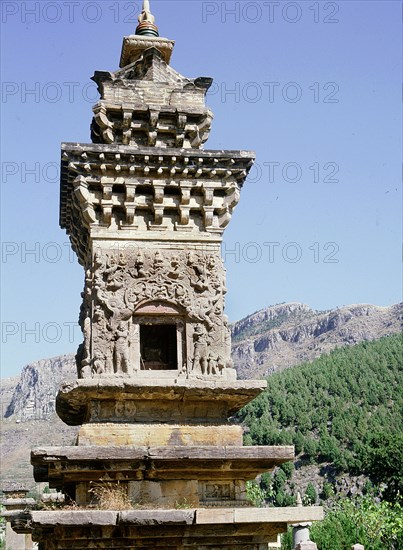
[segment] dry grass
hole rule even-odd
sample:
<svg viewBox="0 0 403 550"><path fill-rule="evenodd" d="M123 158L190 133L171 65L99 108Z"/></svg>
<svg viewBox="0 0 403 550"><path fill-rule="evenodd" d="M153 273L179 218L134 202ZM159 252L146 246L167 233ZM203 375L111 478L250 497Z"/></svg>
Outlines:
<svg viewBox="0 0 403 550"><path fill-rule="evenodd" d="M133 506L127 495L127 488L121 485L119 482L111 482L91 483L92 487L89 491L94 497L95 503L101 510L124 510L133 509Z"/></svg>

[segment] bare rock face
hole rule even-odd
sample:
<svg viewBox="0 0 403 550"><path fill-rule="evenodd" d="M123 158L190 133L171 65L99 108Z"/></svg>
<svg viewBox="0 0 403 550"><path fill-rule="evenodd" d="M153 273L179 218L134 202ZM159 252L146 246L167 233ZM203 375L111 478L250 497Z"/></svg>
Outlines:
<svg viewBox="0 0 403 550"><path fill-rule="evenodd" d="M15 421L42 420L48 420L55 412L55 398L62 382L69 382L76 378L76 367L74 355L64 355L54 358L41 360L27 365L24 367L11 399L5 409L4 418L8 418L13 417ZM5 398L9 395L5 393ZM16 381L15 377L11 380Z"/></svg>
<svg viewBox="0 0 403 550"><path fill-rule="evenodd" d="M52 441L60 445L73 443L76 436L76 429L66 426L57 416L55 412L55 399L61 383L74 380L77 375L74 355L64 355L31 363L24 367L20 376L2 380L1 387L2 429L2 436L0 442L0 452L2 459L1 487L10 480L21 482L26 488L32 488L34 483L30 461L30 449L34 446Z"/></svg>
<svg viewBox="0 0 403 550"><path fill-rule="evenodd" d="M372 340L399 332L402 326L403 303L385 307L369 305L351 305L324 312L316 311L301 303L291 303L272 306L257 312L235 323L232 327L232 356L239 378L263 378L275 372L316 358L338 347L356 344L364 340Z"/></svg>
<svg viewBox="0 0 403 550"><path fill-rule="evenodd" d="M14 394L17 385L20 379L20 376L16 376L12 377L1 379L0 390L1 418L4 418Z"/></svg>

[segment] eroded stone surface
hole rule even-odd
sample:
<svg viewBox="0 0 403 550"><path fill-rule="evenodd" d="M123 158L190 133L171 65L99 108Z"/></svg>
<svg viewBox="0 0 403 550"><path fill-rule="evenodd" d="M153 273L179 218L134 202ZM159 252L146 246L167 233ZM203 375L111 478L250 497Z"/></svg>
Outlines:
<svg viewBox="0 0 403 550"><path fill-rule="evenodd" d="M210 425L199 425L135 424L119 424L115 423L106 425L102 424L85 424L80 428L77 440L78 445L88 446L107 445L115 446L126 445L146 445L152 446L175 445L197 446L210 445L241 445L243 431L241 426L224 425L220 426Z"/></svg>

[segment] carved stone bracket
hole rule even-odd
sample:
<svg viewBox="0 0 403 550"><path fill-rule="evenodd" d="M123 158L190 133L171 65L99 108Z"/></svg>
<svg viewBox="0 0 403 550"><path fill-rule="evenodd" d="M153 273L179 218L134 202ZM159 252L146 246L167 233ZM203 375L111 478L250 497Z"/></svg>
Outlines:
<svg viewBox="0 0 403 550"><path fill-rule="evenodd" d="M240 196L240 189L253 162L253 154L241 152L212 152L206 151L183 155L181 150L143 149L141 153L131 148L112 146L100 148L95 145L87 146L64 144L62 159L61 224L65 227L83 265L87 260L88 239L91 227L100 227L120 229L142 229L146 231L175 231L209 235L221 235L229 221Z"/></svg>

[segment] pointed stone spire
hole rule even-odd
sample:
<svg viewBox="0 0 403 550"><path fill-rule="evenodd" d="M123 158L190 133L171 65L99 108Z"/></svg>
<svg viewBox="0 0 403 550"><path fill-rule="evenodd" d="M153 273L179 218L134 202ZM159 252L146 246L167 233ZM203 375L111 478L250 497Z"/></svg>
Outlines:
<svg viewBox="0 0 403 550"><path fill-rule="evenodd" d="M158 28L154 23L156 18L152 14L150 10L150 5L149 0L143 0L143 4L142 11L138 18L139 23L136 29L135 35L152 36L159 37Z"/></svg>
<svg viewBox="0 0 403 550"><path fill-rule="evenodd" d="M303 506L303 502L301 497L301 493L298 491L297 490L296 503L297 507L301 507Z"/></svg>

